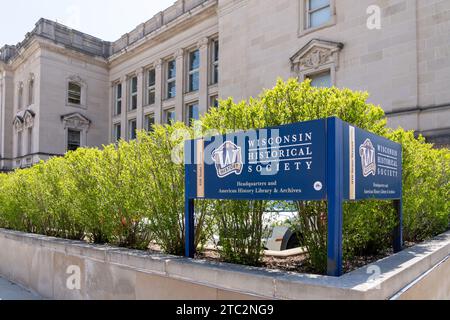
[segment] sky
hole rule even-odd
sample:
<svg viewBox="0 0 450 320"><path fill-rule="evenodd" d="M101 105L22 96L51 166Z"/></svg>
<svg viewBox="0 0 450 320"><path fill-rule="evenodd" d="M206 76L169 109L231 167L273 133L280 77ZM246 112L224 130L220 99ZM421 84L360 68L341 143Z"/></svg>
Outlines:
<svg viewBox="0 0 450 320"><path fill-rule="evenodd" d="M0 47L6 44L13 45L23 40L26 33L32 31L36 22L42 17L57 21L70 27L108 41L115 41L141 23L146 21L159 12L172 5L176 0L38 0L0 0L1 15L0 24Z"/></svg>

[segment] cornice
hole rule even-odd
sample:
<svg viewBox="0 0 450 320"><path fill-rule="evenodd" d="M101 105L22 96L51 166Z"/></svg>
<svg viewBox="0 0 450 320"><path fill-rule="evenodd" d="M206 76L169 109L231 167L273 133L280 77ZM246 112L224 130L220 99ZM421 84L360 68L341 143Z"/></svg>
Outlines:
<svg viewBox="0 0 450 320"><path fill-rule="evenodd" d="M39 48L63 55L66 57L72 58L94 65L105 68L108 68L108 63L106 59L97 56L93 56L65 47L64 45L56 44L46 39L38 38Z"/></svg>
<svg viewBox="0 0 450 320"><path fill-rule="evenodd" d="M218 0L213 0L215 1L206 2L204 6L200 6L182 15L176 19L158 29L119 52L109 57L108 60L111 68L121 63L125 60L129 59L139 54L149 48L164 42L179 33L217 14Z"/></svg>
<svg viewBox="0 0 450 320"><path fill-rule="evenodd" d="M88 55L83 53L64 46L64 45L55 43L49 40L36 35L35 35L25 47L21 48L16 57L15 57L7 64L2 63L7 67L9 66L13 71L17 69L20 65L29 59L36 51L40 49L44 49L52 52L61 54L67 57L77 59L84 62L102 67L107 68L108 66L106 59L100 57Z"/></svg>

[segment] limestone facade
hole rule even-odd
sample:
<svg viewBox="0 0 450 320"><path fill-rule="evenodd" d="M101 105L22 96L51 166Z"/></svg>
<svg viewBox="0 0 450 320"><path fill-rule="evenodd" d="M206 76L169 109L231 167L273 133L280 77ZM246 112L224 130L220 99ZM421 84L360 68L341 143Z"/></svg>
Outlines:
<svg viewBox="0 0 450 320"><path fill-rule="evenodd" d="M99 146L121 139L133 139L135 129L150 129L153 123L164 123L174 120L188 122L215 105L217 98L247 99L274 85L277 78L297 77L301 80L309 77L316 85L332 85L370 92L369 102L381 105L388 115L390 126L414 130L440 146L450 146L450 0L279 0L180 0L112 43L71 29L52 21L41 19L23 41L15 46L4 46L0 51L0 169L24 167L79 146Z"/></svg>

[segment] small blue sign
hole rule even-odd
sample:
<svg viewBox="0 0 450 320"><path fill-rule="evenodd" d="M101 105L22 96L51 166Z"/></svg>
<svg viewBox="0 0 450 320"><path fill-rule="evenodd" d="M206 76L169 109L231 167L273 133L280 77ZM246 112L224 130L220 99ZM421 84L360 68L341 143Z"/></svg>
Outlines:
<svg viewBox="0 0 450 320"><path fill-rule="evenodd" d="M328 204L328 275L339 277L342 273L342 230L343 218L342 207L344 199L354 201L369 199L394 200L399 222L395 230L394 248L397 253L402 247L402 146L393 142L355 127L337 118L324 119L286 125L277 127L254 130L188 141L185 142L186 197L186 256L194 257L194 199L239 200L270 200L315 201L326 200Z"/></svg>
<svg viewBox="0 0 450 320"><path fill-rule="evenodd" d="M402 146L387 139L362 130L344 122L343 124L344 136L344 198L347 200L354 200L375 199L390 200L401 199L402 195Z"/></svg>

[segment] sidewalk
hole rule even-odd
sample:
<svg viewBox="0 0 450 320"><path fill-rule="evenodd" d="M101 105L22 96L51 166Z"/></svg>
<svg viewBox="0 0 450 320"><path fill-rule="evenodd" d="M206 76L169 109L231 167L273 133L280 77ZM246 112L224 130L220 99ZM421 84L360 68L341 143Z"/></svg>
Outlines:
<svg viewBox="0 0 450 320"><path fill-rule="evenodd" d="M28 291L17 285L16 285L5 279L0 277L0 300L38 300L42 299L38 296Z"/></svg>

